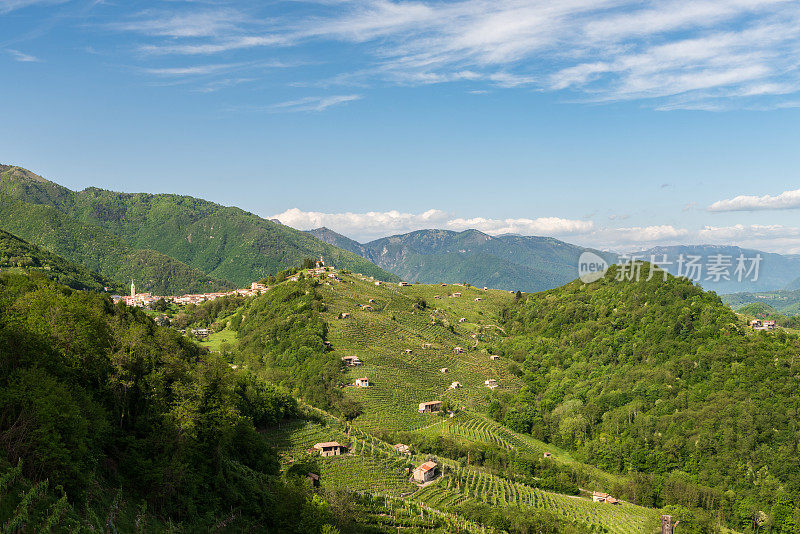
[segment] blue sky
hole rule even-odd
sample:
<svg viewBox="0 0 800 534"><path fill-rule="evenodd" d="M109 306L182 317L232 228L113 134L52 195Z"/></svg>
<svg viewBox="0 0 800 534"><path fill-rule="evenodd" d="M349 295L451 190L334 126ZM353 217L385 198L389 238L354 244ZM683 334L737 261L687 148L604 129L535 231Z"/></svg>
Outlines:
<svg viewBox="0 0 800 534"><path fill-rule="evenodd" d="M0 118L0 162L21 165L73 189L95 186L116 190L184 193L243 208L303 229L325 225L360 240L429 227L555 236L566 241L621 250L673 243L732 243L771 251L800 253L800 3L787 0L644 1L624 0L451 0L447 1L321 0L316 2L0 0Z"/></svg>

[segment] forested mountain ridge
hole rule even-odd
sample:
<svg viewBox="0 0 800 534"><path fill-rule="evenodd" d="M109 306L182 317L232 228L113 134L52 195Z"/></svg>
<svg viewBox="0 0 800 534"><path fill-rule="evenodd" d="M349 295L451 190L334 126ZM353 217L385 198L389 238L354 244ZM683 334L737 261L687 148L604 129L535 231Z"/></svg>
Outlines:
<svg viewBox="0 0 800 534"><path fill-rule="evenodd" d="M120 238L96 226L79 222L53 207L42 204L33 204L17 200L0 192L0 227L54 253L123 284L135 279L140 290L149 291L155 294L170 294L188 292L201 292L235 288L233 283L209 277L204 273L155 250L136 249Z"/></svg>
<svg viewBox="0 0 800 534"><path fill-rule="evenodd" d="M466 282L477 286L511 290L539 291L559 286L576 278L579 254L590 250L605 257L610 262L615 262L617 255L580 247L549 237L505 235L491 236L476 230L455 231L430 229L382 238L362 244L322 226L308 232L320 239L358 254L406 280L422 283L453 282Z"/></svg>
<svg viewBox="0 0 800 534"><path fill-rule="evenodd" d="M242 286L300 262L305 258L323 256L328 263L387 280L397 280L396 276L389 274L363 258L313 238L307 234L262 218L234 207L228 207L192 197L168 194L120 193L90 187L77 193L20 168L5 165L0 168L0 194L24 203L51 207L81 225L99 228L137 250L153 250L182 262L210 277ZM17 234L36 242L33 233L20 232L25 223L18 223ZM7 222L0 220L0 226L6 227Z"/></svg>
<svg viewBox="0 0 800 534"><path fill-rule="evenodd" d="M511 427L573 450L578 457L608 471L638 473L629 489L656 507L668 502L718 513L731 528L756 532L768 516L777 532L796 532L800 510L800 429L797 422L800 406L800 339L784 332L754 334L713 292L705 292L685 279L661 280L660 271L651 281L616 281L617 267L613 267L602 280L588 285L577 281L560 288L524 297L503 311L503 324L510 336L500 344L501 353L519 362L527 388L508 403L502 419Z"/></svg>
<svg viewBox="0 0 800 534"><path fill-rule="evenodd" d="M75 289L89 289L97 291L107 291L117 292L123 289L118 283L91 271L83 266L70 262L40 247L31 244L7 232L0 230L0 270L17 270L42 273L46 277Z"/></svg>

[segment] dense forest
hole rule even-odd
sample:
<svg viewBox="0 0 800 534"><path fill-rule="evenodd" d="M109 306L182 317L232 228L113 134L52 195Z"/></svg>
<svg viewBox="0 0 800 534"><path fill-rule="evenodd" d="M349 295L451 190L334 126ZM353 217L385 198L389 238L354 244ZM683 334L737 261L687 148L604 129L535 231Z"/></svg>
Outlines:
<svg viewBox="0 0 800 534"><path fill-rule="evenodd" d="M800 339L785 332L754 333L712 292L705 292L685 279L670 277L665 281L658 270L650 281L646 264L640 282L626 281L619 267L613 267L602 280L587 285L577 281L557 289L533 295L522 295L501 314L510 336L497 349L516 360L527 387L508 401L497 417L514 429L574 451L583 460L608 471L630 474L632 482L618 491L631 500L649 506L679 506L693 510L710 525L717 516L733 528L746 532L795 533L800 525L800 428L797 421L800 410Z"/></svg>
<svg viewBox="0 0 800 534"><path fill-rule="evenodd" d="M141 311L112 303L109 298L93 292L76 291L43 278L5 272L0 275L0 522L5 532L74 531L205 531L336 532L337 510L297 477L281 477L275 455L257 431L298 413L293 397L245 372L235 371L220 356L208 353L172 329L158 327Z"/></svg>

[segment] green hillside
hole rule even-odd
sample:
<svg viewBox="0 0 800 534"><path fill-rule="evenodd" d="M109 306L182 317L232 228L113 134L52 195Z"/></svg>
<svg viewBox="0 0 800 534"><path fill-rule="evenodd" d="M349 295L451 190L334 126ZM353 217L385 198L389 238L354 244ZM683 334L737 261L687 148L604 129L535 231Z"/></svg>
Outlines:
<svg viewBox="0 0 800 534"><path fill-rule="evenodd" d="M50 207L81 225L101 229L137 250L153 250L182 262L214 279L223 280L242 286L300 262L305 258L323 256L328 263L387 280L397 280L396 276L388 273L361 257L318 240L307 234L232 207L227 207L188 196L119 193L95 188L74 192L18 167L0 166L0 194L25 203ZM27 233L17 229L17 234L35 242L33 227L37 226L37 220L25 220L17 224L31 227ZM102 254L112 263L117 254ZM0 226L7 229L7 217L2 217Z"/></svg>
<svg viewBox="0 0 800 534"><path fill-rule="evenodd" d="M644 531L657 514L646 507L662 508L681 517L686 532L713 532L724 527L750 533L766 520L791 533L800 510L796 498L799 479L798 433L794 416L800 409L800 338L784 331L756 334L714 295L682 279L618 282L613 268L604 280L588 285L577 282L546 292L515 297L512 293L454 285L376 285L372 280L348 275L296 282L295 295L316 295L304 306L306 318L292 317L291 324L317 325L315 348L303 357L334 366L344 356L358 356L364 364L328 379L341 386L327 406L342 417L334 427L367 441L355 453L391 458L390 444L400 442L412 445L414 465L431 456L451 469L438 483L420 490L403 486L401 478L371 480L376 490L451 510L465 503L499 506L545 502L556 517L598 517L591 524L614 531ZM610 508L583 502L573 494L578 488L605 491L646 508L624 504L625 518L603 516ZM275 373L270 363L266 374L318 405L302 374ZM271 330L266 347L280 347L284 364L302 358L301 343L294 346ZM453 418L417 412L417 404L436 399L455 411ZM334 431L305 424L302 429L320 439ZM283 451L293 458L306 443L289 441ZM566 505L575 500L592 509L577 514ZM332 471L336 485L347 478L347 468ZM243 362L261 370L257 350ZM370 388L352 387L357 377L368 377ZM500 387L489 391L483 381L496 378ZM545 465L539 462L546 451L553 456ZM252 313L244 309L241 313L243 325ZM464 387L450 390L453 381Z"/></svg>
<svg viewBox="0 0 800 534"><path fill-rule="evenodd" d="M133 279L141 290L162 294L210 291L235 287L232 283L212 278L198 270L159 252L131 247L126 241L96 226L81 223L58 210L47 205L26 203L0 193L2 204L0 211L0 227L30 242L45 248L71 261L123 284Z"/></svg>
<svg viewBox="0 0 800 534"><path fill-rule="evenodd" d="M5 271L12 270L41 273L52 280L75 289L85 289L99 291L106 291L117 292L122 291L122 287L112 280L97 274L82 266L68 261L40 247L31 244L7 232L0 230L0 270Z"/></svg>
<svg viewBox="0 0 800 534"><path fill-rule="evenodd" d="M577 460L569 452L503 426L495 420L505 403L524 388L517 365L508 359L490 360L505 334L499 324L501 310L516 299L510 292L457 285L416 285L409 287L376 283L375 279L339 273L333 279L327 274L277 284L260 297L243 301L238 309L207 304L210 314L199 315L225 329L212 337L236 330L237 342L222 349L233 360L265 380L279 383L297 396L328 411L309 408L310 417L268 433L281 454L286 470L306 458L305 451L316 442L335 440L350 445L348 456L317 460L323 488L338 488L384 496L404 505L422 504L437 512L491 527L497 516L523 518L528 513L546 514L533 522L560 522L554 533L585 528L611 532L646 532L657 523L658 511L628 503L619 507L591 502L578 488L611 491L624 487L628 478L622 474L611 475ZM433 485L420 488L410 482L405 468L418 465L431 457L448 469ZM438 399L455 412L453 417L418 412L419 403ZM341 369L343 356L358 356L363 366ZM401 455L391 446L399 441L412 446L412 456ZM371 385L365 389L351 386L357 377L368 377ZM497 380L500 386L492 391L484 383L488 378ZM452 382L460 382L461 388L449 389Z"/></svg>
<svg viewBox="0 0 800 534"><path fill-rule="evenodd" d="M660 273L649 282L616 281L617 268L612 268L604 279L588 286L577 281L560 288L526 297L505 310L503 324L510 336L501 344L501 354L518 362L528 389L509 402L502 420L509 426L573 451L576 457L612 473L636 474L628 489L643 496L642 504L672 504L707 510L708 517L721 516L728 526L748 532L767 516L784 532L794 532L799 507L796 498L800 484L800 461L796 415L800 410L800 338L784 331L755 334L713 293L706 293L683 278L661 281Z"/></svg>
<svg viewBox="0 0 800 534"><path fill-rule="evenodd" d="M578 257L585 251L590 250L547 237L505 235L491 236L475 230L459 232L444 230L422 230L384 238L361 244L324 227L308 231L313 235L324 241L354 252L406 280L422 283L453 282L467 282L477 286L511 290L539 291L559 286L573 280L577 275ZM593 251L606 257L610 263L616 260L616 254Z"/></svg>

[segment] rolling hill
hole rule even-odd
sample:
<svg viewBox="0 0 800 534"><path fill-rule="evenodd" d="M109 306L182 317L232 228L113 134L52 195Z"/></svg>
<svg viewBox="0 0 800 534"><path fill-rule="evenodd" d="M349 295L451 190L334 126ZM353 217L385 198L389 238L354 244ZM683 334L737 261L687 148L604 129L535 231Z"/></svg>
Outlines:
<svg viewBox="0 0 800 534"><path fill-rule="evenodd" d="M423 230L379 239L363 244L323 227L308 232L322 240L358 254L406 280L422 283L451 282L466 282L476 286L533 292L556 287L576 278L578 258L583 251L591 250L546 237L506 235L493 237L476 230L457 232L445 230ZM594 251L612 261L616 258L616 254Z"/></svg>
<svg viewBox="0 0 800 534"><path fill-rule="evenodd" d="M193 197L167 194L121 193L92 188L77 193L19 167L0 165L0 198L4 199L0 213L0 227L114 279L126 282L132 275L142 280L142 288L158 292L173 292L242 286L300 262L305 258L323 256L328 263L387 280L398 280L395 276L354 254L323 242L307 234L232 207L227 207Z"/></svg>
<svg viewBox="0 0 800 534"><path fill-rule="evenodd" d="M449 510L472 506L540 506L563 519L588 520L590 527L619 532L648 532L660 508L683 518L688 531L716 531L720 525L747 532L749 523L767 518L788 526L798 507L790 502L793 489L800 484L794 415L800 409L798 336L780 328L776 333L755 333L715 295L681 278L632 282L615 280L616 266L604 278L590 285L576 281L549 291L517 297L509 292L449 284L395 286L352 275L306 277L249 302L224 323L237 326L243 366L293 389L314 405L331 398L318 413L322 420L298 421L289 434L271 434L288 467L312 442L347 439L353 450L347 457L321 461L322 483L382 494ZM403 457L391 448L397 442L412 445L412 465L431 457L448 469L436 485L418 489L393 467ZM575 495L577 488L609 492L629 502L617 509L586 503ZM418 403L439 400L455 412L452 418L417 412ZM335 397L327 397L303 375L331 378ZM345 356L357 356L364 364L337 374L332 366ZM369 378L369 388L352 386L359 376ZM495 379L500 387L487 389L485 380ZM268 325L279 317L286 318L279 328ZM535 463L546 452L552 464ZM763 476L771 480L769 491L758 479ZM381 476L360 476L376 470Z"/></svg>
<svg viewBox="0 0 800 534"><path fill-rule="evenodd" d="M68 261L40 247L31 244L7 232L0 230L0 271L19 271L36 272L44 274L47 278L75 289L102 291L118 292L124 289L116 282L91 271L84 267Z"/></svg>

